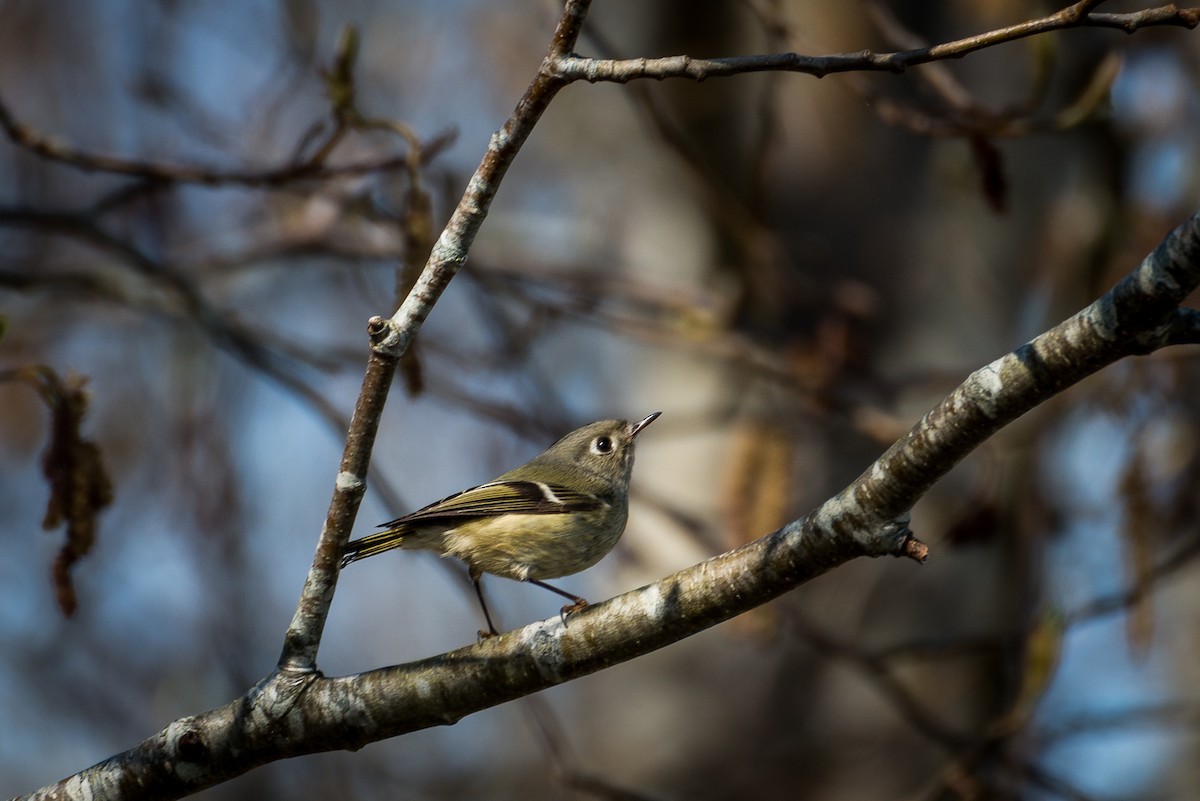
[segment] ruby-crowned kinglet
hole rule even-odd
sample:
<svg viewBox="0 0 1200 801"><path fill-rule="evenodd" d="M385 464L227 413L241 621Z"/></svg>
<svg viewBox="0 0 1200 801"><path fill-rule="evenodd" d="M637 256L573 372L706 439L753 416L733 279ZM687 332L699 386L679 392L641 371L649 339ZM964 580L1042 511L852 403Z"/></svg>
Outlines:
<svg viewBox="0 0 1200 801"><path fill-rule="evenodd" d="M561 609L564 616L589 604L585 599L541 581L573 574L594 565L614 547L625 529L628 509L628 492L634 456L634 437L662 413L656 412L636 423L616 419L594 422L569 433L532 460L483 485L467 489L381 526L384 530L349 543L340 566L395 548L429 550L465 561L491 635L497 634L482 593L481 574L486 573L535 584L573 600Z"/></svg>

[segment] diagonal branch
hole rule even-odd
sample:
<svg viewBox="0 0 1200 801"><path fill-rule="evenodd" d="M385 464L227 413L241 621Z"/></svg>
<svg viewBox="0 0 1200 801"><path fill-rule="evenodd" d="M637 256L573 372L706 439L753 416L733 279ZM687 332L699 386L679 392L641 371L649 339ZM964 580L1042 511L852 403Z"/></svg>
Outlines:
<svg viewBox="0 0 1200 801"><path fill-rule="evenodd" d="M308 674L316 670L316 655L336 583L337 565L365 490L367 470L380 416L399 359L441 295L462 266L506 172L547 107L565 82L556 76L551 66L572 50L591 0L571 0L567 4L538 73L504 126L492 135L488 148L452 216L434 246L425 267L404 302L390 320L374 317L369 324L372 351L345 447L333 497L297 611L287 631L279 663L280 669Z"/></svg>
<svg viewBox="0 0 1200 801"><path fill-rule="evenodd" d="M759 540L573 615L566 626L558 617L428 660L315 683L306 701L329 713L323 701L348 713L370 708L369 720L338 722L344 747L353 747L385 737L458 720L462 716L599 670L665 646L768 601L846 561L863 556L920 554L903 522L903 516L938 479L997 430L1068 387L1123 357L1147 353L1170 343L1169 330L1179 303L1200 284L1200 211L1172 232L1144 262L1101 299L1031 342L975 372L845 490L812 513ZM305 724L315 722L297 707Z"/></svg>
<svg viewBox="0 0 1200 801"><path fill-rule="evenodd" d="M903 517L932 483L1000 428L1062 390L1123 357L1148 353L1171 344L1179 303L1200 284L1200 215L1199 211L1172 232L1141 265L1095 303L1029 343L976 371L845 490L812 513L754 542L572 615L568 624L557 616L452 652L411 663L338 678L283 667L242 698L215 710L176 721L143 743L27 798L115 798L132 786L142 799L174 798L202 789L271 761L328 750L349 749L424 728L454 723L462 717L649 653L762 604L853 558L889 554L922 557L924 547L908 533ZM338 547L326 538L317 559L336 559ZM387 322L377 318L373 330L387 330ZM370 410L358 409L356 421L369 416Z"/></svg>

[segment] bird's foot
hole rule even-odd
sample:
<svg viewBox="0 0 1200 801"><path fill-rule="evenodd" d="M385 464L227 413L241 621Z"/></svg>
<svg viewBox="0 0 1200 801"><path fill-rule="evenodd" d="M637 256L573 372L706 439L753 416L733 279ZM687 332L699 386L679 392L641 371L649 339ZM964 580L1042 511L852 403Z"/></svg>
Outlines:
<svg viewBox="0 0 1200 801"><path fill-rule="evenodd" d="M574 603L565 605L561 608L560 612L563 623L566 625L568 615L572 613L583 609L589 606L589 602L582 598L577 598Z"/></svg>

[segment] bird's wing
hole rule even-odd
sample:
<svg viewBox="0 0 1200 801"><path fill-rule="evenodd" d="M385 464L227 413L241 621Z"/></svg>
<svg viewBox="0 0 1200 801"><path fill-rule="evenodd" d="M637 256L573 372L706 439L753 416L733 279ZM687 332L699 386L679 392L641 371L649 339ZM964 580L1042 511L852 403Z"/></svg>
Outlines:
<svg viewBox="0 0 1200 801"><path fill-rule="evenodd" d="M604 505L605 501L596 495L544 482L521 480L504 480L481 485L450 496L410 514L380 525L388 529L405 524L435 524L441 521L449 522L466 518L490 517L505 514L558 514L588 511Z"/></svg>

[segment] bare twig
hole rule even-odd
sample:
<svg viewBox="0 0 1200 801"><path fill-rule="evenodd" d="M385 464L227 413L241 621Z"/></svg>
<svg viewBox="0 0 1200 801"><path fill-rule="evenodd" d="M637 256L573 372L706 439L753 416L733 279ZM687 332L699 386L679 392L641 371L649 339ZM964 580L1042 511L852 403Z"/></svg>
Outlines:
<svg viewBox="0 0 1200 801"><path fill-rule="evenodd" d="M626 83L634 80L680 78L697 81L763 71L791 71L822 77L833 73L878 71L899 73L917 65L961 57L986 48L1052 31L1082 27L1116 28L1131 33L1144 27L1169 25L1193 28L1200 24L1200 8L1181 9L1171 5L1124 14L1103 14L1089 12L1094 2L1085 0L1047 16L946 43L888 53L876 53L869 50L853 53L810 56L792 52L719 58L694 58L685 55L617 60L572 56L557 62L558 76L565 82L577 81Z"/></svg>
<svg viewBox="0 0 1200 801"><path fill-rule="evenodd" d="M341 165L330 165L310 159L257 170L226 170L186 164L171 165L116 157L75 148L54 137L43 135L20 121L4 103L0 101L0 128L14 144L44 159L88 171L123 175L154 183L184 183L211 186L236 185L254 187L275 187L303 180L317 180L370 174L410 168L412 153L366 159ZM445 131L423 144L419 154L423 163L428 163L453 143L457 135L455 131Z"/></svg>

